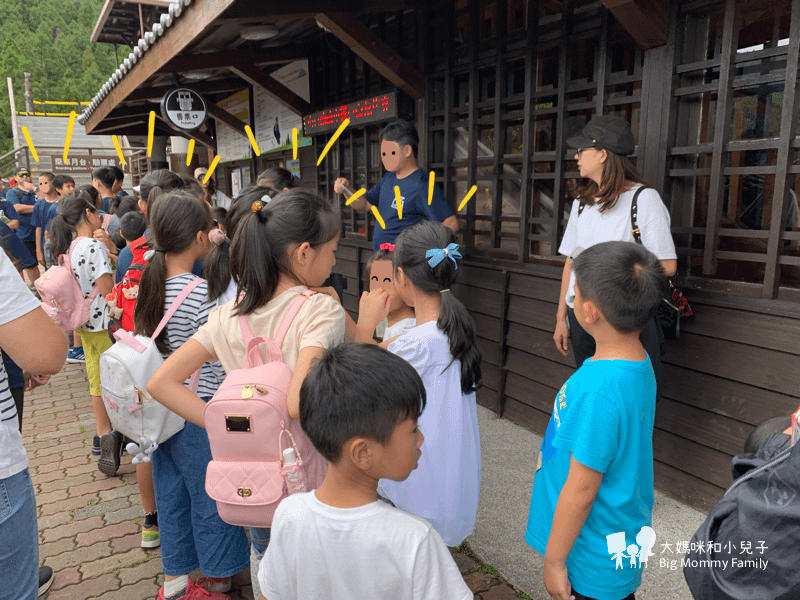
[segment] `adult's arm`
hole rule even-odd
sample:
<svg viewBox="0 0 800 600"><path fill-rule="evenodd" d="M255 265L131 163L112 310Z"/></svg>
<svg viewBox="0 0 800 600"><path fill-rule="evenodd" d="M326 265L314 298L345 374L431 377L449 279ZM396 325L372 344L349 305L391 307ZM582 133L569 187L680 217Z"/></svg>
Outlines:
<svg viewBox="0 0 800 600"><path fill-rule="evenodd" d="M664 269L667 276L670 277L674 275L677 271L677 259L669 259L667 260L662 260L660 261Z"/></svg>
<svg viewBox="0 0 800 600"><path fill-rule="evenodd" d="M46 375L58 373L65 362L68 346L67 338L48 315L37 307L14 320L0 326L0 345L16 364L25 371Z"/></svg>
<svg viewBox="0 0 800 600"><path fill-rule="evenodd" d="M31 196L32 194L21 193L17 190L13 190L8 193L7 202L11 203L18 214L32 214L34 209L35 201L35 196L33 196L33 201L29 204L22 201L25 196Z"/></svg>
<svg viewBox="0 0 800 600"><path fill-rule="evenodd" d="M566 357L569 351L569 331L567 322L568 320L568 307L566 303L566 296L571 275L572 265L573 260L567 256L562 274L562 279L557 311L555 332L553 338L557 349Z"/></svg>
<svg viewBox="0 0 800 600"><path fill-rule="evenodd" d="M9 228L16 231L18 229L19 225L19 221L18 219L9 220L7 224Z"/></svg>

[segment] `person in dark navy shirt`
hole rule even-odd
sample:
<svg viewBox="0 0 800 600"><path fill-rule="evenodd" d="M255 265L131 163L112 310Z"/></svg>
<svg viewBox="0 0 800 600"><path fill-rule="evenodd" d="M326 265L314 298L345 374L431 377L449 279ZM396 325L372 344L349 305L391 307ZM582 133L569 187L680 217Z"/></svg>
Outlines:
<svg viewBox="0 0 800 600"><path fill-rule="evenodd" d="M382 163L387 172L377 184L368 190L366 194L351 204L355 210L366 213L375 205L386 225L385 229L376 224L373 236L373 250L377 251L381 244L394 242L399 233L408 227L424 219L440 222L457 232L458 226L457 219L439 187L435 185L431 203L428 205L428 178L419 166L416 159L419 138L416 129L405 120L399 119L388 124L380 133ZM355 192L346 178L338 178L333 185L335 193ZM399 215L395 190L396 186L400 188L402 220Z"/></svg>

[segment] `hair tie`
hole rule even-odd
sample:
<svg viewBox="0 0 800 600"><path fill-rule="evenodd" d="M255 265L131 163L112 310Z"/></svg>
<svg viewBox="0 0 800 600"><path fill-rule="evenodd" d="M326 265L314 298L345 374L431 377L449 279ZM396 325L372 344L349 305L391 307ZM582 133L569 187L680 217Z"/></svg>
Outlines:
<svg viewBox="0 0 800 600"><path fill-rule="evenodd" d="M227 235L219 228L216 228L209 231L209 239L214 245L220 246L227 242L229 245L231 242Z"/></svg>
<svg viewBox="0 0 800 600"><path fill-rule="evenodd" d="M167 250L162 247L157 247L153 250L156 252L158 252L166 254L167 252Z"/></svg>
<svg viewBox="0 0 800 600"><path fill-rule="evenodd" d="M252 203L252 204L251 208L252 212L256 213L261 211L264 207L264 202L261 200L257 200Z"/></svg>
<svg viewBox="0 0 800 600"><path fill-rule="evenodd" d="M439 290L441 291L438 293L442 294L446 292L450 292L451 291L448 287L448 289Z"/></svg>
<svg viewBox="0 0 800 600"><path fill-rule="evenodd" d="M393 252L395 248L395 245L390 243L382 243L384 244L380 244L379 249L383 251L386 251Z"/></svg>
<svg viewBox="0 0 800 600"><path fill-rule="evenodd" d="M461 260L462 256L458 250L459 245L455 243L451 243L446 248L440 249L431 249L426 252L425 257L429 259L428 263L433 269L447 257L451 259L456 270L458 267L456 258Z"/></svg>

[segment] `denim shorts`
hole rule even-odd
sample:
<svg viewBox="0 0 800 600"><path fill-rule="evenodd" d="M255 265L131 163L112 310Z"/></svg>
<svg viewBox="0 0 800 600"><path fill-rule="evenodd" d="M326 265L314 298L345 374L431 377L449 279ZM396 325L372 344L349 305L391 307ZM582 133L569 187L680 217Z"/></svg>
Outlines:
<svg viewBox="0 0 800 600"><path fill-rule="evenodd" d="M28 468L5 479L0 479L0 546L0 593L0 600L36 600L38 593L38 563L39 559L37 519L34 492Z"/></svg>
<svg viewBox="0 0 800 600"><path fill-rule="evenodd" d="M249 564L249 550L244 528L223 523L218 514L216 504L205 492L205 480L207 465L212 459L206 430L187 421L183 430L159 446L152 456L154 485L158 514L163 573L172 576L187 574L198 567L206 577L229 577L245 569Z"/></svg>

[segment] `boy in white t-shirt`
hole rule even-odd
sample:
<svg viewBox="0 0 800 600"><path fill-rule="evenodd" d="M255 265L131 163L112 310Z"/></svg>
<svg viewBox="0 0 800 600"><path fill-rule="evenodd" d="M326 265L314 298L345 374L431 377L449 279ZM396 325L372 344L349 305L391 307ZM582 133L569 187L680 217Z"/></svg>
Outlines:
<svg viewBox="0 0 800 600"><path fill-rule="evenodd" d="M406 513L378 499L377 486L381 477L403 482L417 466L424 435L417 429L417 420L425 405L425 389L418 374L406 361L375 345L344 344L327 351L305 378L300 393L300 421L308 437L329 464L326 478L318 490L292 495L283 500L274 515L270 542L258 574L263 600L326 598L391 598L395 600L469 600L473 597L439 534L423 519Z"/></svg>

